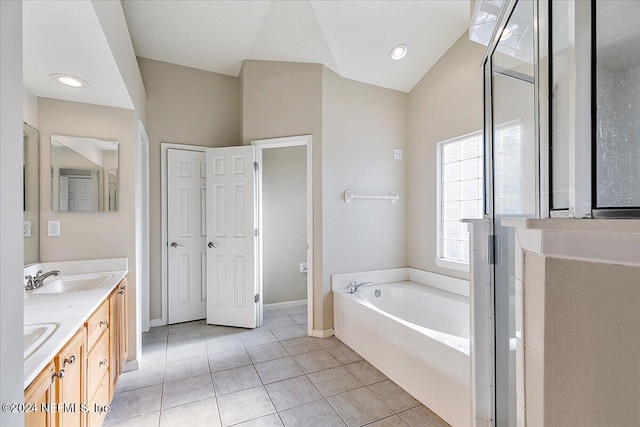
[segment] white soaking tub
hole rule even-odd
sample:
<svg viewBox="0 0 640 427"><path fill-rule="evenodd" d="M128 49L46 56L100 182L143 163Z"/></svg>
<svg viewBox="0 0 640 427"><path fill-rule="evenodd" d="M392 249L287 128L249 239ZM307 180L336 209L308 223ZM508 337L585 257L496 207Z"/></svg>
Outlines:
<svg viewBox="0 0 640 427"><path fill-rule="evenodd" d="M374 279L374 286L361 287L353 294L344 289L334 289L334 330L336 336L360 354L373 365L453 426L471 426L469 310L469 301L467 297L409 281L376 284Z"/></svg>

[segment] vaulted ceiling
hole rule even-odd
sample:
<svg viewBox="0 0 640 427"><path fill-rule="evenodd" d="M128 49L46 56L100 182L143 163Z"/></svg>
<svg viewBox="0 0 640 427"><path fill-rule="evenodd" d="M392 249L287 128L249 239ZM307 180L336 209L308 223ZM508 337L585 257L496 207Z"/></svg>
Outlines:
<svg viewBox="0 0 640 427"><path fill-rule="evenodd" d="M224 74L238 76L244 59L321 63L344 77L371 84L408 92L449 48L468 27L470 10L469 0L375 1L310 1L304 0L282 1L140 1L124 0L122 4L136 54L138 56ZM409 48L406 57L398 62L388 56L392 48L399 44L406 44Z"/></svg>

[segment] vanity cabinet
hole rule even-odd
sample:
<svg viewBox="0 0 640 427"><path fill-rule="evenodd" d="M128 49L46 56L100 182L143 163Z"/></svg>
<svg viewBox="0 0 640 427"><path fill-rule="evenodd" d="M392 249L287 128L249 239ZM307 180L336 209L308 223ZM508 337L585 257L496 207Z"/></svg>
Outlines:
<svg viewBox="0 0 640 427"><path fill-rule="evenodd" d="M56 374L55 401L61 403L63 407L58 407L55 413L57 425L63 427L76 427L85 425L85 413L81 410L83 404L86 404L86 397L84 375L85 377L86 356L85 352L86 344L86 330L83 326L58 354L54 359Z"/></svg>
<svg viewBox="0 0 640 427"><path fill-rule="evenodd" d="M127 313L128 307L127 298L128 294L127 287L127 281L125 277L120 283L117 288L118 301L117 310L118 326L117 330L118 334L118 375L120 375L128 357L128 317Z"/></svg>
<svg viewBox="0 0 640 427"><path fill-rule="evenodd" d="M25 414L25 427L50 427L54 425L54 420L52 412L47 412L40 410L44 406L51 405L55 400L54 396L55 388L56 373L54 363L50 362L33 381L25 391L25 402L27 406Z"/></svg>
<svg viewBox="0 0 640 427"><path fill-rule="evenodd" d="M122 372L128 356L128 342L127 289L127 281L126 278L122 280L109 297L110 313L113 325L110 332L110 354L112 361L112 368L110 376L111 393L109 397L113 398L118 378Z"/></svg>
<svg viewBox="0 0 640 427"><path fill-rule="evenodd" d="M107 413L104 408L111 403L118 379L128 355L127 310L127 282L125 277L115 288L109 296L89 317L86 322L28 387L25 391L25 403L36 406L37 411L25 412L25 426L50 427L98 427L102 425ZM48 412L42 409L47 407L53 408Z"/></svg>

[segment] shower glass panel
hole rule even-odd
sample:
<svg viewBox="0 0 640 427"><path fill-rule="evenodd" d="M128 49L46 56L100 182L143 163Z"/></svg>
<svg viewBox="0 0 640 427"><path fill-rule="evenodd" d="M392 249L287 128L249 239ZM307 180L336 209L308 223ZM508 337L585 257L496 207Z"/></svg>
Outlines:
<svg viewBox="0 0 640 427"><path fill-rule="evenodd" d="M551 148L550 157L551 171L550 206L552 210L565 210L569 208L569 146L570 134L569 130L570 92L570 49L569 26L569 9L571 5L569 0L554 0L549 7L551 32L550 39L551 83L549 98L551 102Z"/></svg>
<svg viewBox="0 0 640 427"><path fill-rule="evenodd" d="M518 0L507 22L506 29L489 60L491 71L490 91L491 101L490 136L491 174L487 174L491 180L489 192L495 239L494 252L495 263L493 272L495 328L495 416L497 426L515 426L524 402L518 403L516 394L517 374L517 358L516 349L520 346L519 355L523 356L519 333L516 329L515 314L516 283L515 274L515 254L517 248L514 229L501 226L502 218L519 217L536 217L538 210L537 186L538 154L534 64L534 1Z"/></svg>
<svg viewBox="0 0 640 427"><path fill-rule="evenodd" d="M594 137L595 173L594 216L640 216L640 124L640 1L607 1L599 0L593 2L593 26L595 33L595 95L594 103L596 107Z"/></svg>

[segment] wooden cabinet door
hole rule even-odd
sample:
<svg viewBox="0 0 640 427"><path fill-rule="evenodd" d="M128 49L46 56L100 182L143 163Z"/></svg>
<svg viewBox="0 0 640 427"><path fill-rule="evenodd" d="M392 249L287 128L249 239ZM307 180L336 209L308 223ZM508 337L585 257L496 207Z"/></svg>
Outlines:
<svg viewBox="0 0 640 427"><path fill-rule="evenodd" d="M55 367L58 379L56 383L56 402L58 405L58 409L56 413L57 427L80 427L85 425L86 417L81 405L87 403L85 384L86 343L87 337L86 330L83 326L57 355L54 359Z"/></svg>
<svg viewBox="0 0 640 427"><path fill-rule="evenodd" d="M109 400L112 400L114 395L120 369L119 364L120 366L118 352L119 340L118 331L120 327L118 312L119 288L118 286L111 294L109 297L109 302L110 320L111 326L109 330L109 351L111 363L110 374L110 393Z"/></svg>
<svg viewBox="0 0 640 427"><path fill-rule="evenodd" d="M50 407L55 401L54 392L55 394L55 378L56 373L54 363L49 363L34 380L25 391L25 404L29 407L25 415L25 427L50 427L54 425L54 419L52 411L44 411L44 407Z"/></svg>
<svg viewBox="0 0 640 427"><path fill-rule="evenodd" d="M127 299L128 295L127 284L127 279L125 278L120 283L118 293L119 298L118 313L119 352L119 375L121 373L128 356L128 304Z"/></svg>

